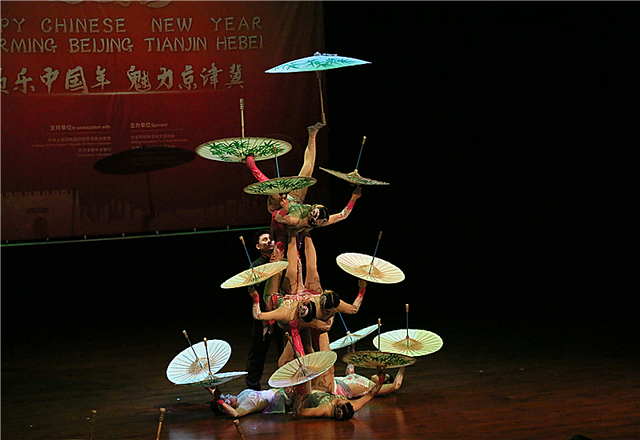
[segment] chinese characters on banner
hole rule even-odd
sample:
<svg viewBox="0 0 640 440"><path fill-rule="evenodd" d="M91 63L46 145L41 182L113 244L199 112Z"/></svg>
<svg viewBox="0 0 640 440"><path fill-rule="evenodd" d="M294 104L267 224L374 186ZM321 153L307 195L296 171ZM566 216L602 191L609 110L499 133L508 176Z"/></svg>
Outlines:
<svg viewBox="0 0 640 440"><path fill-rule="evenodd" d="M315 74L264 74L265 69L324 50L321 2L259 2L157 1L103 2L81 1L35 2L1 1L0 83L2 114L2 237L3 241L129 233L148 230L177 230L263 224L269 221L264 198L243 194L243 187L256 181L243 164L229 164L198 158L188 163L142 175L111 175L97 172L92 165L106 157L141 146L161 146L192 150L210 140L239 137L245 127L247 136L280 138L294 145L293 150L278 160L282 173L298 174L306 141L307 127L320 119ZM275 177L275 162L258 162L267 175ZM238 103L242 98L245 106L242 119ZM319 148L319 158L326 154L326 148Z"/></svg>

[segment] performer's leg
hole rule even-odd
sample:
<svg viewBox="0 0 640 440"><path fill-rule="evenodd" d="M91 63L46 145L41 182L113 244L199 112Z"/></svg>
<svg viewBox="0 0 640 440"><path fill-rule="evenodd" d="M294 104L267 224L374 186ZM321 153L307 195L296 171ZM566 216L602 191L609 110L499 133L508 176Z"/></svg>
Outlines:
<svg viewBox="0 0 640 440"><path fill-rule="evenodd" d="M310 235L306 234L304 239L306 266L306 270L305 287L309 290L319 293L322 293L322 289L317 268L317 257L316 250Z"/></svg>
<svg viewBox="0 0 640 440"><path fill-rule="evenodd" d="M287 249L287 254L288 266L285 273L285 280L283 283L283 289L290 294L297 294L302 286L300 285L299 260L295 235L288 237L289 241Z"/></svg>
<svg viewBox="0 0 640 440"><path fill-rule="evenodd" d="M307 177L311 177L315 166L316 152L316 135L319 130L327 124L319 122L314 125L308 127L308 141L304 157L304 161L298 176ZM302 201L304 201L308 187L291 192L294 194Z"/></svg>
<svg viewBox="0 0 640 440"><path fill-rule="evenodd" d="M246 157L245 162L247 166L250 170L256 179L261 182L265 181L270 179L260 171L256 165L254 157L250 155Z"/></svg>

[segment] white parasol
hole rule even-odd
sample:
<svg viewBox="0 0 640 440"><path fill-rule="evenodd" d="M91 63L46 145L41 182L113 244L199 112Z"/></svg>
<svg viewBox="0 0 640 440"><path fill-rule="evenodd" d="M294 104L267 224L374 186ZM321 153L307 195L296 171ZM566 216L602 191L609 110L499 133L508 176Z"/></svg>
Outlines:
<svg viewBox="0 0 640 440"><path fill-rule="evenodd" d="M298 385L306 382L319 376L333 366L337 358L337 354L332 351L319 351L302 356L288 362L273 373L268 382L271 387L277 388L281 388Z"/></svg>
<svg viewBox="0 0 640 440"><path fill-rule="evenodd" d="M339 56L336 54L322 54L317 52L312 56L298 59L287 62L272 68L265 71L265 73L286 73L309 72L315 72L317 77L320 95L321 115L321 121L326 124L326 119L324 109L324 100L322 88L322 78L321 71L344 67L368 64L372 63L354 58Z"/></svg>
<svg viewBox="0 0 640 440"><path fill-rule="evenodd" d="M377 329L378 325L375 324L360 330L352 333L347 330L347 335L331 343L330 346L331 350L337 350L351 345L367 336L372 333Z"/></svg>
<svg viewBox="0 0 640 440"><path fill-rule="evenodd" d="M226 341L220 340L206 340L190 346L178 354L170 363L166 372L167 377L172 383L180 385L187 384L204 380L216 373L226 364L231 354L231 347ZM186 332L183 332L186 338Z"/></svg>

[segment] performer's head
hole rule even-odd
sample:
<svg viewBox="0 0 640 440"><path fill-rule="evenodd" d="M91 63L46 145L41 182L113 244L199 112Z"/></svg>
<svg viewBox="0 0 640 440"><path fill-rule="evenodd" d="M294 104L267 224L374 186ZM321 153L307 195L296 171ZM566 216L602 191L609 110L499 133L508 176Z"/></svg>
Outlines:
<svg viewBox="0 0 640 440"><path fill-rule="evenodd" d="M345 421L351 419L354 415L355 411L351 403L347 400L341 400L343 399L337 401L337 404L335 405L333 417L339 421Z"/></svg>
<svg viewBox="0 0 640 440"><path fill-rule="evenodd" d="M268 229L263 229L258 231L254 235L254 242L258 250L263 254L271 254L274 248L275 243Z"/></svg>
<svg viewBox="0 0 640 440"><path fill-rule="evenodd" d="M329 216L329 211L325 206L321 205L314 205L309 213L308 218L308 224L313 227L318 227L323 225L328 222Z"/></svg>
<svg viewBox="0 0 640 440"><path fill-rule="evenodd" d="M317 309L316 304L312 301L300 301L298 308L298 315L303 321L308 323L312 321L316 318Z"/></svg>
<svg viewBox="0 0 640 440"><path fill-rule="evenodd" d="M220 399L224 401L227 404L234 408L238 408L238 401L237 396L230 394L224 394L220 396Z"/></svg>
<svg viewBox="0 0 640 440"><path fill-rule="evenodd" d="M219 402L222 401L227 404L234 408L238 408L238 403L237 396L232 395L228 394L221 395L217 389L217 393L214 393L214 399L211 401L210 406L211 410L216 414L221 415L227 414L227 413Z"/></svg>
<svg viewBox="0 0 640 440"><path fill-rule="evenodd" d="M330 290L324 290L320 297L320 304L322 308L326 310L330 310L338 307L341 300L338 294Z"/></svg>

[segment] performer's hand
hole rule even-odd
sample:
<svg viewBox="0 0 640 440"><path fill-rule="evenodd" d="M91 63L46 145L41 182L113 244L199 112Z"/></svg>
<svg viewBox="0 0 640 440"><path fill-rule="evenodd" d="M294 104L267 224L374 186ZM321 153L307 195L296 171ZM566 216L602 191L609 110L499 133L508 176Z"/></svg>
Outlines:
<svg viewBox="0 0 640 440"><path fill-rule="evenodd" d="M361 197L362 190L360 185L358 185L354 191L353 191L351 199L355 201L356 200Z"/></svg>
<svg viewBox="0 0 640 440"><path fill-rule="evenodd" d="M366 282L365 280L360 279L358 282L359 288L362 289L366 288L367 283Z"/></svg>

